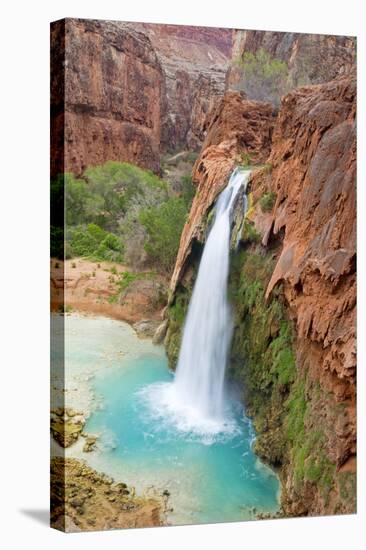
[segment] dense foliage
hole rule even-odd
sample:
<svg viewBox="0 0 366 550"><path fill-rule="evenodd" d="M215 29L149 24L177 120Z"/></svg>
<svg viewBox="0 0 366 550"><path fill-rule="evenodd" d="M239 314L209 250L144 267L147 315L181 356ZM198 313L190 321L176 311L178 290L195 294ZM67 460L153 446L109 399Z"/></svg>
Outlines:
<svg viewBox="0 0 366 550"><path fill-rule="evenodd" d="M70 229L67 233L69 238L68 243L69 249L67 249L70 256L73 255L84 257L89 257L96 260L105 260L118 262L122 262L124 247L120 238L116 235L106 231L96 224L91 223L87 225L79 225Z"/></svg>
<svg viewBox="0 0 366 550"><path fill-rule="evenodd" d="M52 256L62 256L63 224L63 201L65 201L65 219L66 235L65 254L67 258L78 256L87 257L100 261L104 260L120 262L125 261L137 268L149 263L162 271L169 272L173 265L178 249L181 232L194 194L194 190L189 176L183 176L181 183L179 196L171 190L167 183L151 172L130 164L110 161L101 166L89 167L79 179L70 173L56 178L51 182L51 189L53 218L60 217L52 225Z"/></svg>
<svg viewBox="0 0 366 550"><path fill-rule="evenodd" d="M280 97L289 90L289 83L288 79L289 75L288 67L286 63L278 59L272 57L264 48L260 48L255 53L247 52L244 55L237 63L241 70L242 74L239 85L245 92L249 98L261 101L271 102L278 106L280 101Z"/></svg>
<svg viewBox="0 0 366 550"><path fill-rule="evenodd" d="M174 262L178 252L180 237L187 215L187 205L182 197L173 197L160 205L143 210L140 214L139 219L141 223L146 229L148 237L145 247L147 253L154 263L159 264L165 271L169 271Z"/></svg>
<svg viewBox="0 0 366 550"><path fill-rule="evenodd" d="M275 203L277 197L275 193L273 192L266 192L268 193L264 193L262 197L260 198L259 203L262 211L265 212L269 212L272 210Z"/></svg>

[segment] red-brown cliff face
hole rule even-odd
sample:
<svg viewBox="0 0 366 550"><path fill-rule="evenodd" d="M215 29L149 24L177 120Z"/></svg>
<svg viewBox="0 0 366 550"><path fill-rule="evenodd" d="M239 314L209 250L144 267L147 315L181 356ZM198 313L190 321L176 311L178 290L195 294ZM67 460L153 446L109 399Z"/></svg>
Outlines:
<svg viewBox="0 0 366 550"><path fill-rule="evenodd" d="M305 419L305 432L310 432L313 426L322 426L324 437L321 448L338 473L355 471L356 441L355 409L356 343L356 130L355 126L356 84L354 77L348 77L325 84L296 90L284 98L274 133L272 152L269 161L273 167L271 175L256 174L252 184L254 194L259 196L266 191L274 192L277 198L267 230L263 232L263 243L267 246L271 239L283 232L283 246L267 289L267 297L281 283L289 312L296 325L296 362L299 373L306 378L305 390L308 401L309 413ZM285 507L290 514L306 513L319 514L336 510L342 488L339 479L326 502L314 485L306 482L300 490L296 485L293 473L294 457L290 457L287 475Z"/></svg>
<svg viewBox="0 0 366 550"><path fill-rule="evenodd" d="M79 174L89 165L101 164L107 160L128 161L159 172L161 153L183 149L199 149L204 139L206 119L216 100L224 94L226 72L230 59L232 32L228 29L73 19L52 23L51 36L52 56L51 87L53 136L51 167L52 175L64 170Z"/></svg>
<svg viewBox="0 0 366 550"><path fill-rule="evenodd" d="M269 153L272 133L275 121L275 115L272 105L260 102L248 101L242 93L236 92L229 92L220 100L211 112L206 125L207 135L203 145L202 152L195 164L193 171L193 182L197 185L197 189L188 220L183 230L179 250L173 275L171 281L171 291L174 292L176 285L184 271L186 262L191 250L194 239L202 240L203 223L207 212L220 192L226 186L230 173L235 165L243 162L243 155L248 154L254 162L264 162Z"/></svg>
<svg viewBox="0 0 366 550"><path fill-rule="evenodd" d="M290 89L301 85L322 83L348 74L353 71L356 60L356 41L355 37L327 35L264 31L240 30L233 30L232 64L227 74L227 89L241 89L243 82L241 82L242 73L236 62L241 59L245 53L254 53L263 47L272 57L287 63L289 71L288 82Z"/></svg>
<svg viewBox="0 0 366 550"><path fill-rule="evenodd" d="M255 386L256 407L267 411L257 424L258 436L256 448L261 457L280 468L282 484L282 507L285 515L314 515L334 513L351 513L355 511L356 433L356 390L355 381L356 359L356 137L355 128L356 88L354 75L323 84L300 88L284 97L273 133L271 152L265 168L254 171L249 187L251 204L247 219L254 229L252 244L243 241L246 261L252 259L249 273L255 290L260 282L267 280L262 301L257 297L256 305L243 320L245 330L241 332L240 320L236 319L237 342L248 337L246 327L258 326L255 338L264 355L270 353L272 339L278 336L278 325L268 318L268 332L262 326L273 299L283 305L294 331L295 372L281 374L286 383L275 381L271 363L269 372L261 371L260 386ZM198 189L183 233L171 285L170 308L179 298L185 300L191 286L189 280L190 264L198 260L191 254L195 241L203 241L209 210L238 160L238 142L236 131L246 132L247 121L237 115L244 107L245 100L229 94L230 102L223 108L217 108L218 118L212 120L201 156L196 163L193 176ZM166 340L168 355L173 365L178 353L181 327L175 321L169 325ZM256 372L249 372L245 354L235 358L240 381L258 381ZM257 137L259 143L265 144L272 123L268 117L268 107L256 111L265 120ZM276 201L269 211L262 208L264 198ZM268 278L262 274L272 265ZM248 341L246 350L254 344Z"/></svg>
<svg viewBox="0 0 366 550"><path fill-rule="evenodd" d="M160 140L165 80L160 63L149 40L145 35L122 23L105 21L68 19L52 24L51 33L52 59L55 70L51 73L52 122L55 132L59 134L58 147L52 150L51 173L69 171L79 174L89 165L101 164L107 160L129 161L155 171L159 171ZM63 72L64 81L60 87L59 79ZM64 42L64 60L61 48ZM64 151L61 145L64 136Z"/></svg>
<svg viewBox="0 0 366 550"><path fill-rule="evenodd" d="M132 23L132 26L143 31L150 39L160 61L164 72L166 85L166 109L161 122L162 126L161 142L163 151L172 151L184 148L199 150L205 135L204 127L207 115L214 105L216 100L224 94L226 72L230 62L232 39L232 31L227 29L187 26L151 24L143 23L139 24Z"/></svg>

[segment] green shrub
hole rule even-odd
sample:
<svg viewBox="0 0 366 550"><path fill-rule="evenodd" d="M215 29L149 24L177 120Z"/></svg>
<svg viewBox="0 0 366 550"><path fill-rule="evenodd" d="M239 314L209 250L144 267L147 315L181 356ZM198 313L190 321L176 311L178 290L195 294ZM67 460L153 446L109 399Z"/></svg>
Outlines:
<svg viewBox="0 0 366 550"><path fill-rule="evenodd" d="M304 425L305 416L307 408L307 402L305 394L305 383L303 380L298 382L291 395L287 403L287 409L288 413L287 418L287 436L290 442L296 446L296 442L298 441L302 442L304 437L305 430Z"/></svg>
<svg viewBox="0 0 366 550"><path fill-rule="evenodd" d="M61 227L55 226L51 226L50 235L50 254L52 258L57 258L61 260L64 258L64 252L66 256L66 253L64 246L64 230L63 226Z"/></svg>
<svg viewBox="0 0 366 550"><path fill-rule="evenodd" d="M262 197L260 198L259 203L262 211L264 212L268 212L272 210L275 203L277 197L275 193L273 192L266 192L268 193L264 193Z"/></svg>
<svg viewBox="0 0 366 550"><path fill-rule="evenodd" d="M334 477L336 472L336 468L335 464L331 462L326 454L324 447L324 443L325 437L321 427L316 430L311 428L312 422L308 420L312 410L309 406L305 392L305 379L299 379L294 385L290 396L286 404L286 409L287 413L286 422L287 434L291 447L292 460L295 480L295 484L301 484L307 481L319 485L324 499L328 497L329 492L334 483Z"/></svg>
<svg viewBox="0 0 366 550"><path fill-rule="evenodd" d="M237 64L242 71L239 87L244 90L249 98L261 101L268 101L278 105L280 101L280 97L289 90L288 78L289 74L287 63L272 57L264 48L260 48L255 53L245 52L243 58L237 61Z"/></svg>
<svg viewBox="0 0 366 550"><path fill-rule="evenodd" d="M249 244L250 243L256 243L260 242L261 238L259 233L257 231L253 223L251 222L246 218L244 220L242 229L241 234L241 240L245 243Z"/></svg>
<svg viewBox="0 0 366 550"><path fill-rule="evenodd" d="M293 382L294 382L296 374L295 359L293 348L293 337L291 325L286 321L282 320L280 324L280 328L278 336L272 341L268 349L272 365L271 372L276 374L278 382L280 386L287 386Z"/></svg>
<svg viewBox="0 0 366 550"><path fill-rule="evenodd" d="M190 176L182 177L180 197L170 196L168 185L151 171L142 169L131 164L110 161L102 165L86 169L82 177L78 178L69 173L52 180L51 185L53 192L52 212L55 223L52 227L51 250L52 257L61 257L72 258L76 256L86 257L98 261L126 262L138 269L144 268L147 251L148 261L162 271L167 273L172 268L179 245L180 235L195 192ZM65 243L63 229L63 197L65 196L66 220Z"/></svg>
<svg viewBox="0 0 366 550"><path fill-rule="evenodd" d="M123 245L120 238L113 234L107 232L95 224L89 224L86 226L78 226L69 231L70 235L70 245L72 253L74 256L88 257L94 260L102 261L102 260L119 262L123 262Z"/></svg>
<svg viewBox="0 0 366 550"><path fill-rule="evenodd" d="M65 191L66 221L67 226L73 226L90 223L94 223L108 231L115 232L119 225L119 221L127 211L130 203L139 196L143 197L146 193L163 199L167 197L167 184L150 171L142 169L131 164L109 161L102 165L86 169L83 177L78 179L68 173L64 175ZM55 189L55 197L61 194L60 178L57 178L50 187Z"/></svg>
<svg viewBox="0 0 366 550"><path fill-rule="evenodd" d="M250 166L251 164L251 158L249 153L247 152L245 152L241 154L241 157L240 162L241 166L245 168Z"/></svg>
<svg viewBox="0 0 366 550"><path fill-rule="evenodd" d="M94 194L92 192L85 180L75 178L73 174L65 173L65 207L66 217L65 221L67 226L71 226L94 221L98 214L98 212L102 210L104 205L102 199Z"/></svg>
<svg viewBox="0 0 366 550"><path fill-rule="evenodd" d="M133 282L138 280L145 279L156 278L156 272L137 272L125 271L118 273L118 280L116 282L115 277L111 276L108 281L116 284L118 290L115 294L111 295L108 299L109 303L116 303L118 299L128 288ZM158 304L166 303L166 295L162 296L162 292L159 292L156 299ZM109 270L117 276L117 272L114 266Z"/></svg>
<svg viewBox="0 0 366 550"><path fill-rule="evenodd" d="M147 241L144 247L151 262L156 265L161 267L164 271L169 272L174 265L179 246L181 233L187 217L187 209L183 198L179 197L173 197L158 206L147 209L140 212L139 219L140 223L145 227L147 234Z"/></svg>
<svg viewBox="0 0 366 550"><path fill-rule="evenodd" d="M187 160L189 163L194 164L197 159L199 155L200 154L194 151L190 151L187 155Z"/></svg>
<svg viewBox="0 0 366 550"><path fill-rule="evenodd" d="M135 273L127 271L126 271L122 273L121 272L119 279L117 283L119 287L119 291L122 292L126 290L129 286L131 283L140 278L144 277L144 273Z"/></svg>

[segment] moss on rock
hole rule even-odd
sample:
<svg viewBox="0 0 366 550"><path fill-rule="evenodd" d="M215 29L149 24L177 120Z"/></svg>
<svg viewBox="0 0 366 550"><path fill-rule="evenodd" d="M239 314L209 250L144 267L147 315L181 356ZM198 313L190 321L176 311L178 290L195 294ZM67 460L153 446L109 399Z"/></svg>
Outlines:
<svg viewBox="0 0 366 550"><path fill-rule="evenodd" d="M235 324L229 373L231 377L239 382L243 389L243 398L248 414L253 417L258 436L255 445L256 452L264 459L277 466L282 464L286 450L286 439L283 427L284 415L284 406L296 375L295 357L293 350L293 333L292 324L286 315L279 290L267 303L265 299L265 290L273 270L274 259L272 254L263 254L256 246L232 256L229 293L235 312Z"/></svg>
<svg viewBox="0 0 366 550"><path fill-rule="evenodd" d="M259 201L259 205L260 205L262 212L270 212L273 208L274 205L276 201L277 195L273 192L267 192L262 195L262 196Z"/></svg>
<svg viewBox="0 0 366 550"><path fill-rule="evenodd" d="M173 370L175 369L178 359L181 342L184 323L189 303L191 293L190 289L187 289L182 286L176 291L174 301L168 306L168 315L169 323L164 343L168 359L169 367Z"/></svg>
<svg viewBox="0 0 366 550"><path fill-rule="evenodd" d="M278 469L283 482L281 499L283 512L286 516L308 515L312 513L345 513L355 509L355 474L340 472L331 445L329 431L339 417L339 410L333 411L334 399L308 371L307 366L300 362L301 368L296 365L296 333L281 286L277 285L273 290L269 299L264 296L281 250L280 240L273 241L267 249L258 244L261 239L254 222L247 209L246 216L234 216L231 243L232 248L240 247L239 251L231 251L228 294L234 310L234 331L227 377L239 384L247 414L252 418L257 435L253 449L262 459ZM168 309L169 326L165 342L170 367L175 368L178 358L184 322L193 285L193 276L188 284L181 282ZM265 205L249 200L250 212L260 208L265 210L275 197L267 193ZM199 255L190 258L188 269L195 271L198 265Z"/></svg>

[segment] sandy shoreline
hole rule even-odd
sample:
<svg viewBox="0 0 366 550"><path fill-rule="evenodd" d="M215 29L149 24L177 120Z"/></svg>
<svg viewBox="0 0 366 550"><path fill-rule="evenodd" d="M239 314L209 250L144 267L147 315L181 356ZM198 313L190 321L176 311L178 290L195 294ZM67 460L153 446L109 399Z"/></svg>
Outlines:
<svg viewBox="0 0 366 550"><path fill-rule="evenodd" d="M127 266L111 262L97 262L82 258L75 258L63 262L53 258L51 262L51 312L68 311L73 311L102 316L132 324L145 320L154 321L157 325L161 320L161 313L166 301L167 279L156 272L146 271L135 272Z"/></svg>
<svg viewBox="0 0 366 550"><path fill-rule="evenodd" d="M163 347L154 345L150 339L141 339L136 331L128 322L114 319L89 312L81 311L65 314L52 313L53 323L53 337L57 339L58 335L62 339L65 332L65 365L53 361L53 367L51 384L53 408L60 407L70 408L82 412L86 418L101 405L92 389L92 381L95 375L111 368L123 368L122 364L117 366L113 365L114 360L120 363L139 354L142 350L146 353L160 354ZM72 338L72 330L68 330L68 321L77 318L83 318L93 320L93 322L100 320L104 323L110 321L111 326L120 330L120 344L117 349L106 353L95 362L89 362L87 367L82 371L71 361L67 361L68 336Z"/></svg>

